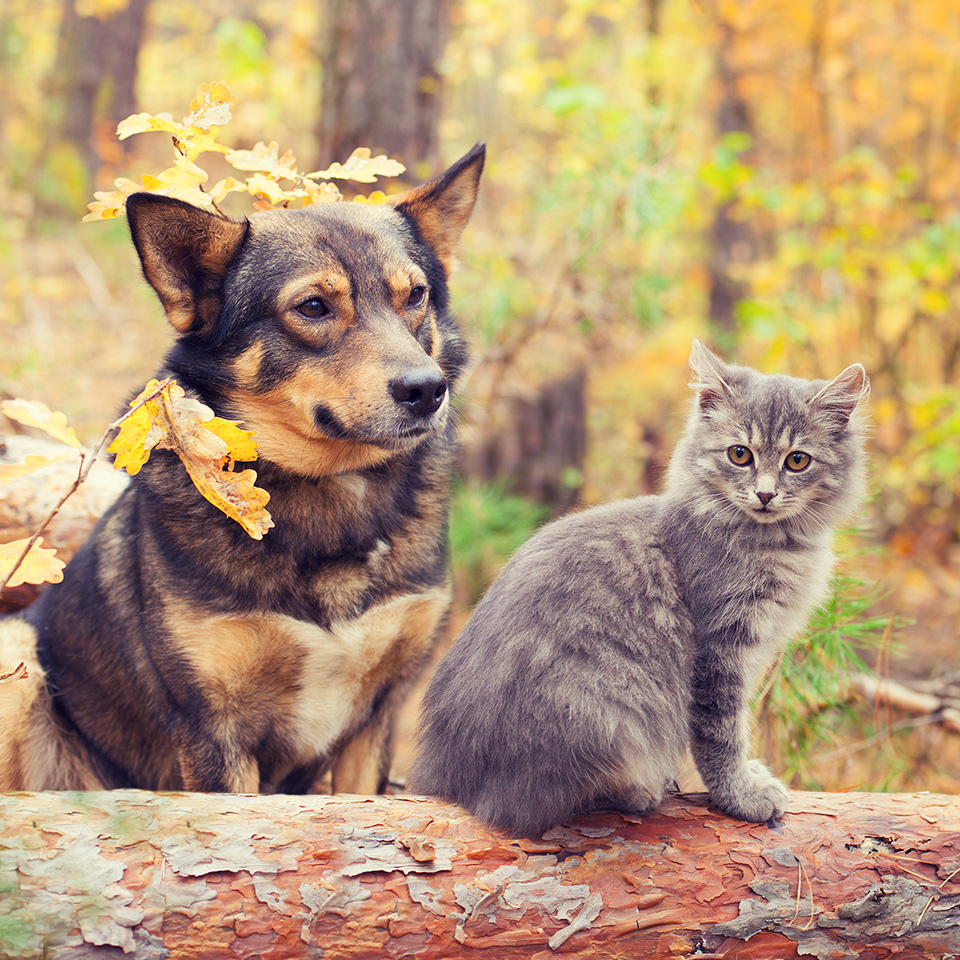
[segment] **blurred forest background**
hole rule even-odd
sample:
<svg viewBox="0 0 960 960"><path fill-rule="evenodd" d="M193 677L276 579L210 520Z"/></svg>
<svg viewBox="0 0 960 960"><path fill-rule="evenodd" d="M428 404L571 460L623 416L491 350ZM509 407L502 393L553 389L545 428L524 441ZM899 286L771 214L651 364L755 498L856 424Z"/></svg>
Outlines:
<svg viewBox="0 0 960 960"><path fill-rule="evenodd" d="M411 181L434 175L482 138L489 150L479 205L463 239L454 301L474 347L476 366L462 398L464 452L455 498L452 536L459 608L466 609L516 545L542 520L574 506L656 490L686 410L689 342L697 335L732 360L798 376L832 376L856 360L871 374L873 499L859 533L845 538L845 577L810 654L762 704L766 749L797 787L960 790L960 750L937 709L912 718L828 685L841 671L852 638L866 641L869 669L960 698L960 8L950 0L421 0L2 0L0 19L0 392L37 399L65 412L87 441L95 440L125 398L148 379L173 336L141 274L123 220L79 225L93 191L165 166L171 144L162 133L118 142L116 122L137 111L185 114L198 83L225 80L240 100L221 141L238 148L273 139L313 170L366 145L405 162Z"/></svg>

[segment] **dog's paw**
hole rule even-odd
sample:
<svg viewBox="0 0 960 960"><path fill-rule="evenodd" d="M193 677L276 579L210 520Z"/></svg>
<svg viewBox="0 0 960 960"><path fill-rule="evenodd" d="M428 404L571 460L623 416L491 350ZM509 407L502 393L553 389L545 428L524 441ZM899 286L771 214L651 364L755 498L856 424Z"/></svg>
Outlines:
<svg viewBox="0 0 960 960"><path fill-rule="evenodd" d="M719 809L734 818L757 823L763 823L781 816L787 808L788 790L759 760L752 760L744 764L723 788L712 793L712 800Z"/></svg>

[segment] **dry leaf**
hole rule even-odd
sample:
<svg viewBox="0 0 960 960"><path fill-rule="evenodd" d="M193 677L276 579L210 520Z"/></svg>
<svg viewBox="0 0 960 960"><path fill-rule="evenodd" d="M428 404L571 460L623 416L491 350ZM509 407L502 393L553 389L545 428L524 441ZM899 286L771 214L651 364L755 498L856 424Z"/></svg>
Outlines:
<svg viewBox="0 0 960 960"><path fill-rule="evenodd" d="M118 139L123 140L135 134L144 132L161 131L170 132L176 134L182 132L182 125L175 122L170 114L165 114L152 115L144 112L127 117L118 124L116 132Z"/></svg>
<svg viewBox="0 0 960 960"><path fill-rule="evenodd" d="M208 131L213 127L222 126L232 120L231 106L237 102L237 98L224 81L219 81L209 84L201 83L191 103L191 112L184 119L184 125Z"/></svg>
<svg viewBox="0 0 960 960"><path fill-rule="evenodd" d="M235 463L256 460L257 447L251 433L242 429L234 422L217 417L209 407L190 397L172 380L162 385L153 379L130 405L137 408L121 423L117 436L108 449L116 455L114 466L133 475L145 464L153 448L165 448L174 451L184 464L194 484L204 497L241 525L252 538L259 539L274 525L265 507L270 497L267 492L255 486L256 474L252 469L235 472L231 469Z"/></svg>
<svg viewBox="0 0 960 960"><path fill-rule="evenodd" d="M372 158L370 148L357 148L343 165L336 162L324 170L306 175L313 179L328 179L332 178L345 179L366 183L374 183L379 176L397 176L405 171L405 166L383 154Z"/></svg>
<svg viewBox="0 0 960 960"><path fill-rule="evenodd" d="M20 662L14 670L8 673L0 673L0 684L27 678L29 675L25 662Z"/></svg>
<svg viewBox="0 0 960 960"><path fill-rule="evenodd" d="M58 558L55 551L42 547L43 539L38 538L20 564L14 569L15 564L29 541L27 538L0 545L0 583L4 582L12 569L13 573L6 585L12 587L27 583L38 584L46 582L56 583L62 581L65 564Z"/></svg>
<svg viewBox="0 0 960 960"><path fill-rule="evenodd" d="M0 408L7 417L24 425L39 428L54 438L75 448L79 449L81 445L74 430L69 426L64 413L52 411L40 402L18 399L2 401Z"/></svg>
<svg viewBox="0 0 960 960"><path fill-rule="evenodd" d="M243 171L268 173L277 178L298 181L302 176L296 168L296 157L289 150L280 157L278 144L274 141L267 145L259 141L252 150L230 150L225 157L228 163L238 169Z"/></svg>

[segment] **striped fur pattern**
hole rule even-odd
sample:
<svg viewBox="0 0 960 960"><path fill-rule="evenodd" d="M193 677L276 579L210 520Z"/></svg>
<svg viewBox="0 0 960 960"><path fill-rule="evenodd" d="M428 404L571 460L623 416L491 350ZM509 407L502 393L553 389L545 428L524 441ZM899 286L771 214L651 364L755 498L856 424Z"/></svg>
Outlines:
<svg viewBox="0 0 960 960"><path fill-rule="evenodd" d="M254 792L305 792L328 770L338 791L370 793L382 790L390 767L393 717L429 658L450 606L446 537L448 488L456 446L451 397L467 359L465 343L450 309L448 283L457 241L473 209L485 154L481 143L441 176L382 205L331 203L290 211L259 213L242 222L224 220L177 200L144 194L130 197L127 216L143 268L179 336L158 376L174 376L189 394L256 433L258 485L268 490L275 527L258 542L201 497L172 452L156 451L68 567L63 582L46 590L22 618L0 625L0 663L15 649L29 648L33 679L0 716L2 730L17 730L0 752L0 789L119 787Z"/></svg>
<svg viewBox="0 0 960 960"><path fill-rule="evenodd" d="M753 687L825 594L832 565L831 543L838 524L858 510L864 491L863 429L855 410L868 391L864 369L856 363L830 382L771 376L724 363L696 341L691 358L696 396L662 494L611 503L562 518L546 526L516 553L486 594L429 685L423 708L420 754L410 778L414 789L459 802L484 820L514 833L535 835L566 817L598 808L644 812L658 805L689 745L716 807L734 817L762 823L786 809L787 791L760 761L749 758L748 700Z"/></svg>

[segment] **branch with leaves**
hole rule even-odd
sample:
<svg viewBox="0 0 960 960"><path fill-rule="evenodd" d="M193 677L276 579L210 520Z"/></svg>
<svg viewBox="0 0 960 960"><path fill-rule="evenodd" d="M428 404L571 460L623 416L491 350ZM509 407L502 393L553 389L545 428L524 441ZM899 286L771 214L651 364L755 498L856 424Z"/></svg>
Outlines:
<svg viewBox="0 0 960 960"><path fill-rule="evenodd" d="M85 480L110 438L114 437L107 450L115 455L114 467L135 476L155 449L171 449L179 456L199 492L225 514L238 522L251 537L258 540L274 525L266 508L270 494L255 486L256 476L254 469L234 470L236 463L256 460L258 448L250 432L241 429L236 423L215 416L209 407L186 395L172 378L160 382L152 380L132 402L129 411L108 426L92 451L85 451L63 413L51 411L41 403L21 400L4 401L0 406L5 416L24 425L36 428L77 451L80 458L76 479L31 537L0 545L0 588L28 583L60 582L64 565L53 550L43 547L41 535L66 501ZM24 463L0 467L0 482L18 477L65 459L31 456Z"/></svg>
<svg viewBox="0 0 960 960"><path fill-rule="evenodd" d="M254 209L289 208L342 200L342 194L334 179L373 184L380 176L397 176L406 170L402 164L383 155L373 156L368 148L357 148L345 163L335 163L323 170L304 172L297 168L295 155L289 150L281 154L277 142L259 142L251 149L232 149L218 142L222 127L232 119L232 108L237 99L225 82L200 85L190 107L190 112L178 123L171 115L140 113L127 118L118 125L117 135L120 140L145 132L165 132L171 134L175 155L173 165L154 175L144 173L139 184L126 178L116 179L114 191L96 193L84 221L114 218L123 214L127 197L134 192L149 191L180 199L225 215L219 204L231 193L246 193L252 197ZM221 154L231 166L248 175L240 178L226 177L207 190L208 173L197 162L201 155L210 152ZM386 198L380 190L367 197L358 196L353 199L360 202L381 202Z"/></svg>

